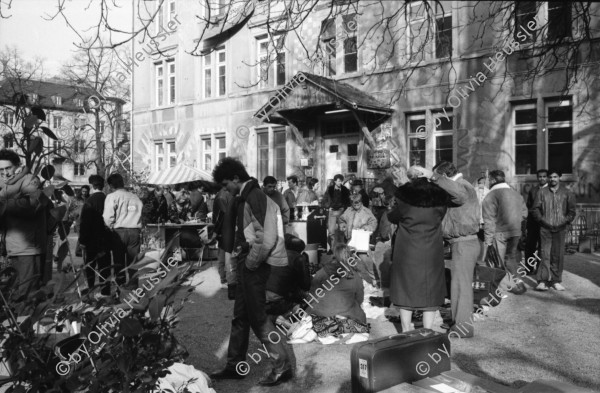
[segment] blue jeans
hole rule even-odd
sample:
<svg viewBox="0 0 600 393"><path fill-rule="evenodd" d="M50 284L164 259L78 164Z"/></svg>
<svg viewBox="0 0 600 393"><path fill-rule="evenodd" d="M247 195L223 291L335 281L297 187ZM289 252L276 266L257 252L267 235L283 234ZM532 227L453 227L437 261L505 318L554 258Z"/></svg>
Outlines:
<svg viewBox="0 0 600 393"><path fill-rule="evenodd" d="M541 254L541 260L536 277L539 282L545 281L550 285L561 282L564 265L564 258L566 234L566 230L555 232L551 232L545 228L541 228L540 231L542 253Z"/></svg>

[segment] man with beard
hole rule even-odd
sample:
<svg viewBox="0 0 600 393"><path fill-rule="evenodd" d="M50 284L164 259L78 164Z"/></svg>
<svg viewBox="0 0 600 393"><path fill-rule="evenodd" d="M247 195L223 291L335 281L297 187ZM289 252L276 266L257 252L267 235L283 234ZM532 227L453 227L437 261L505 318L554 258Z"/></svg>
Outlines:
<svg viewBox="0 0 600 393"><path fill-rule="evenodd" d="M560 186L560 178L562 174L559 170L548 170L549 178L548 187L542 188L539 192L533 207L534 216L541 226L540 232L542 253L541 257L542 261L536 276L538 283L536 290L545 291L550 287L563 292L565 287L561 284L564 264L565 241L568 224L572 222L576 215L576 203L574 194L563 186Z"/></svg>
<svg viewBox="0 0 600 393"><path fill-rule="evenodd" d="M283 224L279 206L260 190L257 180L249 176L243 164L237 159L226 157L220 161L213 171L214 181L222 185L234 196L239 196L236 211L235 249L238 254L237 274L238 278L226 367L222 370L210 376L215 379L240 379L245 376L237 372L237 364L245 361L249 342L249 332L251 328L268 353L267 357L273 364L272 370L258 383L264 386L275 386L294 377L288 354L282 339L273 338L272 333L277 331L266 313L266 287L272 266L286 266L288 261L284 243Z"/></svg>

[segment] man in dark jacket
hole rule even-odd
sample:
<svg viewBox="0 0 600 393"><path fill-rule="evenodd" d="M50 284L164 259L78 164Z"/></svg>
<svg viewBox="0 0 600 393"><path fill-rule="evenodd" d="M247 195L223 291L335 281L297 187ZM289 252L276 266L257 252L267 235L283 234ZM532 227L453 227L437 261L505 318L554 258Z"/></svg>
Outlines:
<svg viewBox="0 0 600 393"><path fill-rule="evenodd" d="M529 210L526 229L527 233L526 241L525 260L529 261L531 257L534 257L534 253L539 250L541 244L540 235L540 224L535 220L533 212L533 206L537 198L537 195L540 190L548 186L548 169L541 169L537 171L538 185L532 187L528 193L527 202L527 207ZM533 273L537 272L540 265L536 263Z"/></svg>
<svg viewBox="0 0 600 393"><path fill-rule="evenodd" d="M323 196L323 207L328 208L329 209L328 220L328 240L331 248L335 238L338 218L343 214L346 208L350 206L350 192L346 187L342 185L344 178L342 174L336 174L334 177L334 185L329 186Z"/></svg>
<svg viewBox="0 0 600 393"><path fill-rule="evenodd" d="M273 386L292 378L293 372L286 349L272 322L266 314L266 287L272 266L286 266L288 262L284 243L283 224L279 207L260 188L256 179L250 178L243 164L237 159L226 157L220 161L213 171L214 181L222 185L234 196L239 195L236 219L235 248L238 259L237 273L238 279L226 368L210 376L216 379L239 379L246 376L238 373L236 366L246 360L250 327L261 342L273 365L272 369L258 384L265 386Z"/></svg>
<svg viewBox="0 0 600 393"><path fill-rule="evenodd" d="M214 204L213 215L213 221L215 225L213 233L218 242L218 271L220 276L222 287L227 286L228 292L228 297L231 301L235 299L235 290L237 281L236 276L236 260L231 255L233 248L235 224L234 197L228 192L226 188L222 188L216 195Z"/></svg>
<svg viewBox="0 0 600 393"><path fill-rule="evenodd" d="M280 208L284 225L287 225L290 219L290 208L287 202L285 197L276 189L277 181L275 177L271 176L266 176L263 181L263 190Z"/></svg>
<svg viewBox="0 0 600 393"><path fill-rule="evenodd" d="M494 170L489 173L490 190L484 199L482 206L484 225L484 257L488 247L494 243L509 275L504 279L505 289L516 294L521 294L527 290L518 272L520 257L518 246L521 235L521 223L528 217L528 211L523 197L505 182L505 173L500 170Z"/></svg>
<svg viewBox="0 0 600 393"><path fill-rule="evenodd" d="M447 212L442 222L443 238L451 244L452 254L451 270L452 274L451 285L451 302L453 326L449 329L464 338L474 336L474 328L471 322L473 307L473 278L475 266L480 252L480 246L478 238L480 206L476 191L472 185L464 179L451 162L442 161L435 166L431 180L443 189L450 195L451 199Z"/></svg>
<svg viewBox="0 0 600 393"><path fill-rule="evenodd" d="M208 207L204 195L203 196L204 189L203 185L196 186L194 185L190 190L189 198L190 202L190 213L192 217L196 217L196 214L200 220L205 220L208 212Z"/></svg>
<svg viewBox="0 0 600 393"><path fill-rule="evenodd" d="M537 273L538 284L536 290L546 291L550 286L559 291L564 291L565 287L561 284L564 262L565 240L568 224L572 222L576 215L576 203L574 194L563 186L560 186L560 178L562 174L559 170L548 170L549 178L548 187L541 189L537 196L533 209L534 216L541 226L540 232L542 253L541 257L542 261Z"/></svg>
<svg viewBox="0 0 600 393"><path fill-rule="evenodd" d="M283 196L288 206L290 211L290 220L296 220L296 210L298 195L299 197L298 177L294 175L291 176L287 177L288 187L289 188L284 191Z"/></svg>
<svg viewBox="0 0 600 393"><path fill-rule="evenodd" d="M83 206L81 211L79 241L81 246L84 251L84 262L86 265L86 276L88 284L88 288L93 288L97 274L104 284L101 290L101 294L105 296L110 296L110 281L107 280L110 275L110 249L109 245L110 237L108 230L105 226L102 215L103 215L106 196L102 191L104 187L104 179L99 175L91 175L88 180L92 188L91 194L88 198Z"/></svg>

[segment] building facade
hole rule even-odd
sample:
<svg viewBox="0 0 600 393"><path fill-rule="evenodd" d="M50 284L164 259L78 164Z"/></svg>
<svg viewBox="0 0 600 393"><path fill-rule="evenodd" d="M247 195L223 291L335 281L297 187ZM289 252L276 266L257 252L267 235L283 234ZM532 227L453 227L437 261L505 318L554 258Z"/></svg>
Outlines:
<svg viewBox="0 0 600 393"><path fill-rule="evenodd" d="M404 182L406 169L414 163L430 167L441 159L453 161L468 180L474 182L488 170L501 169L507 173L510 183L525 193L536 181L536 169L557 167L581 203L600 203L600 167L599 98L584 81L565 82L565 64L554 64L535 77L527 74L532 62L527 55L538 46L540 37L573 41L580 38L575 6L570 3L526 2L502 2L512 9L503 23L511 28L501 31L482 28L493 2L382 2L378 9L369 2L349 1L319 2L288 35L275 33L268 27L267 12L284 14L286 3L279 1L248 2L238 8L216 0L209 10L196 2L172 0L162 2L154 24L156 39L134 44L130 67L133 77L132 133L134 170L157 171L180 162L209 171L224 156L239 157L259 180L270 174L281 180L290 175L318 178L321 191L336 173L379 179L389 176ZM577 67L597 74L600 49L592 41L580 47L581 54L593 54ZM398 20L393 36L381 20ZM208 16L217 27L208 27L195 16ZM591 18L590 26L597 29L600 18ZM592 3L592 14L597 15L599 5Z"/></svg>
<svg viewBox="0 0 600 393"><path fill-rule="evenodd" d="M16 117L13 99L16 93L26 95L30 106L38 106L44 110L47 119L40 125L47 127L57 136L57 140L52 139L46 135L42 136L44 147L42 163L46 165L50 164L54 166L56 184L68 179L70 185L78 187L88 183L88 177L97 172L93 161L106 149L96 147L96 127L102 135L101 144L112 145L111 137L120 141L128 139L126 123L121 118L124 101L113 98L106 98L96 91L87 87L75 86L65 81L54 80L50 81L6 79L0 82L0 132L3 148L13 149L21 154L23 153L15 141L22 136L21 123ZM110 106L111 119L101 110L97 124L95 113L99 106ZM122 154L129 156L128 152Z"/></svg>

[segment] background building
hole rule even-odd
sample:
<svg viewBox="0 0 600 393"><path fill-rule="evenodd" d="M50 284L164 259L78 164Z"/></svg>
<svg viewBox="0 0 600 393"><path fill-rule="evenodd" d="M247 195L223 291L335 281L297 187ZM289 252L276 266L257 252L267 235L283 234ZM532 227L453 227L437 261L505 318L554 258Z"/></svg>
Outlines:
<svg viewBox="0 0 600 393"><path fill-rule="evenodd" d="M390 175L404 182L406 168L414 163L431 167L441 159L452 160L469 181L474 181L488 170L504 169L513 185L526 192L535 181L535 170L551 166L564 171L563 180L576 192L579 202L600 202L600 135L598 131L598 81L589 75L598 75L598 48L596 43L599 5L591 2L583 22L579 3L557 2L388 2L324 1L312 6L297 26L285 29L285 16L291 13L283 1L225 3L212 1L210 11L195 2L171 0L157 3L148 12L158 12L153 26L160 39L135 42L131 67L133 74L133 158L136 171L148 167L153 171L182 162L208 171L225 155L241 157L254 177L275 176L280 180L291 174L317 177L322 190L335 173L375 179ZM549 59L562 48L569 53L552 63ZM208 27L201 18L215 22ZM550 55L537 56L545 48Z"/></svg>
<svg viewBox="0 0 600 393"><path fill-rule="evenodd" d="M29 79L25 80L9 78L0 81L0 134L2 138L3 147L13 149L19 153L23 151L18 142L22 136L21 121L16 117L14 101L15 94L22 94L28 97L29 105L43 108L47 119L41 124L51 129L58 139L54 140L45 135L43 136L44 148L42 163L54 165L56 171L54 177L56 182L61 182L63 178L70 181L71 186L80 186L88 183L88 176L96 173L95 161L100 153L105 155L113 137L116 141L125 141L124 149L128 139L126 123L122 118L122 108L125 102L115 98L105 98L95 90L56 79L45 81ZM110 107L109 111L100 111L97 123L95 108L100 106ZM129 152L111 150L111 154L129 156ZM96 130L99 131L101 147L97 146ZM121 120L107 119L106 112Z"/></svg>

